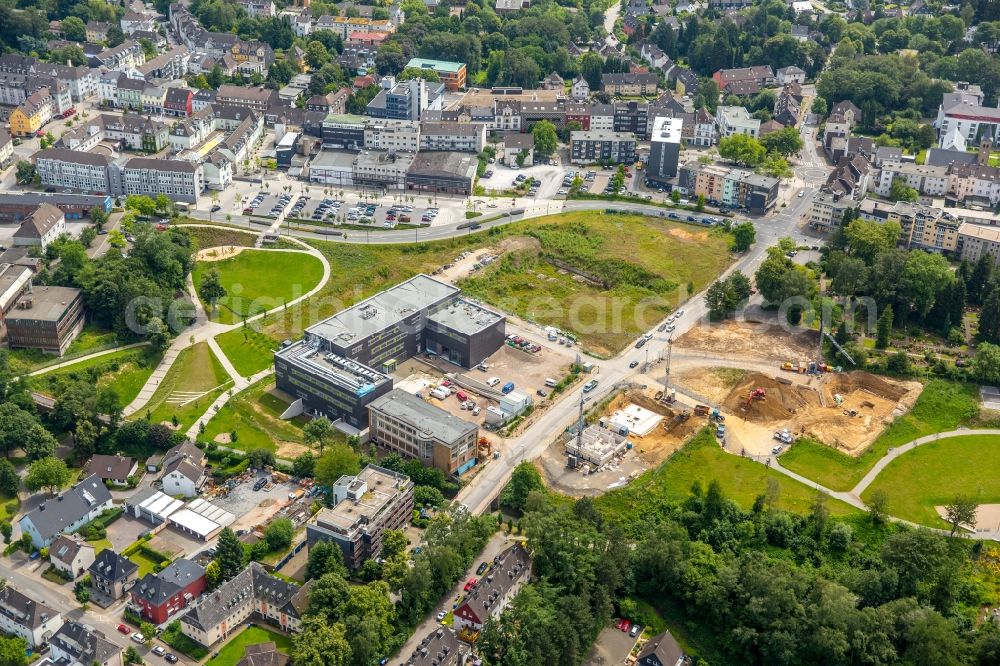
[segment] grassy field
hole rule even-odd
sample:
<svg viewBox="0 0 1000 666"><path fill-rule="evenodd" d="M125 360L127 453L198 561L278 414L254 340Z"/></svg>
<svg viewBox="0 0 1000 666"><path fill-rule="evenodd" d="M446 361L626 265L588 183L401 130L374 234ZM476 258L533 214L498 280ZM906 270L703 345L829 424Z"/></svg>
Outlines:
<svg viewBox="0 0 1000 666"><path fill-rule="evenodd" d="M722 451L710 430L704 428L686 445L658 468L647 472L625 487L612 491L594 500L604 516L628 526L665 509L668 503L684 499L690 495L693 484L698 481L704 489L714 479L720 483L725 495L748 510L757 496L765 493L769 477L774 479L779 483L780 495L777 506L782 509L803 514L808 512L816 497L815 490L761 464ZM850 515L858 512L852 507L837 500L827 499L827 505L832 515Z"/></svg>
<svg viewBox="0 0 1000 666"><path fill-rule="evenodd" d="M116 351L97 358L90 359L29 379L33 389L43 393L51 393L59 382L65 380L79 380L95 382L99 388L112 387L119 396L119 405L123 407L128 404L136 397L162 357L162 353L154 352L147 347Z"/></svg>
<svg viewBox="0 0 1000 666"><path fill-rule="evenodd" d="M532 241L522 249L509 253L480 273L459 282L466 292L532 321L574 332L586 348L597 354L606 356L618 352L640 333L656 323L685 301L689 282L697 292L718 275L730 262L728 235L720 231L706 230L638 215L619 215L581 212L543 218L527 231Z"/></svg>
<svg viewBox="0 0 1000 666"><path fill-rule="evenodd" d="M14 518L17 514L20 506L20 501L18 497L10 497L4 494L0 493L0 522L13 522Z"/></svg>
<svg viewBox="0 0 1000 666"><path fill-rule="evenodd" d="M884 456L889 449L929 434L951 430L960 425L972 425L978 417L978 392L976 386L941 380L929 381L911 411L892 422L864 453L855 459L820 443L811 441L799 441L780 457L781 465L833 490L844 491L852 489L875 463Z"/></svg>
<svg viewBox="0 0 1000 666"><path fill-rule="evenodd" d="M254 322L244 327L240 327L219 335L215 339L226 356L241 375L247 377L273 366L273 351L278 348L278 344L271 338L255 329L258 324Z"/></svg>
<svg viewBox="0 0 1000 666"><path fill-rule="evenodd" d="M247 451L257 448L261 448L278 453L282 443L305 444L301 428L307 419L300 417L288 421L280 419L281 414L288 406L267 392L274 387L274 377L267 377L233 397L213 417L209 422L202 437L204 441L214 441L217 436L235 431L237 435L237 441L225 443L230 447Z"/></svg>
<svg viewBox="0 0 1000 666"><path fill-rule="evenodd" d="M228 293L217 302L215 312L211 315L213 320L227 324L239 323L244 315L251 316L280 306L299 297L314 288L323 275L322 263L315 257L303 252L279 252L259 250L244 250L238 255L218 261L196 263L192 276L196 289L200 289L202 275L210 269L217 269L221 276L223 285ZM211 308L205 302L206 312Z"/></svg>
<svg viewBox="0 0 1000 666"><path fill-rule="evenodd" d="M995 471L1000 468L1000 437L971 435L949 438L923 445L902 455L887 466L861 496L867 501L878 490L884 491L888 498L888 514L929 526L942 528L947 524L938 517L934 507L951 502L957 494L966 494L982 504L1000 503L1000 476Z"/></svg>
<svg viewBox="0 0 1000 666"><path fill-rule="evenodd" d="M138 578L142 578L148 573L153 573L159 562L155 561L147 556L142 551L138 551L128 556L128 559L139 566L137 574Z"/></svg>
<svg viewBox="0 0 1000 666"><path fill-rule="evenodd" d="M89 324L83 328L80 334L67 349L64 356L69 357L83 355L105 348L114 344L116 337L115 333ZM43 366L61 362L54 355L45 353L40 350L30 349L19 349L10 352L10 359L14 362L18 372L30 372Z"/></svg>
<svg viewBox="0 0 1000 666"><path fill-rule="evenodd" d="M217 656L207 661L205 666L234 666L244 657L244 650L246 646L267 642L274 642L279 651L286 653L291 649L291 639L285 635L272 631L260 626L246 628L227 642L218 652Z"/></svg>
<svg viewBox="0 0 1000 666"><path fill-rule="evenodd" d="M191 426L221 392L232 387L229 377L206 343L201 342L182 350L147 405L147 410L136 413L132 418L144 418L148 411L152 423L169 422L176 416L180 429Z"/></svg>

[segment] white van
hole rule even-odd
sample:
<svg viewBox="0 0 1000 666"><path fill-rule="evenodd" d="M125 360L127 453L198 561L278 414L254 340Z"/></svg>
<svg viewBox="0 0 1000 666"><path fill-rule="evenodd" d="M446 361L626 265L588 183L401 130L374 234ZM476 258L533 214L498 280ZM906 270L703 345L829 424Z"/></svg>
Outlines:
<svg viewBox="0 0 1000 666"><path fill-rule="evenodd" d="M500 379L499 377L494 376L489 378L486 382L486 383L489 387L493 387L499 384L501 380Z"/></svg>
<svg viewBox="0 0 1000 666"><path fill-rule="evenodd" d="M443 400L449 397L450 393L446 387L442 387L438 386L431 390L430 395L440 400Z"/></svg>
<svg viewBox="0 0 1000 666"><path fill-rule="evenodd" d="M543 381L547 387L553 388L557 386L558 385L558 381L556 379L552 378L547 378Z"/></svg>

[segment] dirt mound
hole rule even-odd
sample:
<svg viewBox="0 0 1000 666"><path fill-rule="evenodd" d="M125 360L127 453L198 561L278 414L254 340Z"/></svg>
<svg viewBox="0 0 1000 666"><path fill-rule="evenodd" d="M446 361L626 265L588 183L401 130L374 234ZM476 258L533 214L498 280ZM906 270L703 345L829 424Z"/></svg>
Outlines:
<svg viewBox="0 0 1000 666"><path fill-rule="evenodd" d="M862 391L870 393L878 397L893 401L899 401L911 390L906 386L894 383L880 377L864 372L852 372L850 373L839 373L831 376L829 380L825 383L824 388L831 400L834 393L841 394Z"/></svg>
<svg viewBox="0 0 1000 666"><path fill-rule="evenodd" d="M762 423L786 420L806 409L820 407L821 401L818 392L812 388L781 383L774 378L758 373L747 373L743 380L729 393L723 401L724 410L742 416L747 420ZM747 405L748 396L757 388L765 389L764 399L754 399Z"/></svg>
<svg viewBox="0 0 1000 666"><path fill-rule="evenodd" d="M690 389L716 403L722 402L735 386L742 381L746 371L730 368L711 367L707 368L695 368L680 373L677 380L680 385Z"/></svg>

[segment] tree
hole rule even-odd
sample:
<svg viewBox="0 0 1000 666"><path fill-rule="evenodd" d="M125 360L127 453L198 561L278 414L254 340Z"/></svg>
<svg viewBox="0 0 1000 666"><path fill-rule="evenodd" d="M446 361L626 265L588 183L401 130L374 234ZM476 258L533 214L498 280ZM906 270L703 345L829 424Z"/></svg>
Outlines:
<svg viewBox="0 0 1000 666"><path fill-rule="evenodd" d="M0 666L25 666L28 662L26 641L22 638L18 637L0 637Z"/></svg>
<svg viewBox="0 0 1000 666"><path fill-rule="evenodd" d="M230 528L226 527L221 532L216 547L216 556L214 561L218 563L221 580L229 580L242 571L245 560L244 549L234 533Z"/></svg>
<svg viewBox="0 0 1000 666"><path fill-rule="evenodd" d="M875 345L876 349L886 349L889 345L894 315L892 306L888 304L884 306L882 314L879 317L877 323L877 329Z"/></svg>
<svg viewBox="0 0 1000 666"><path fill-rule="evenodd" d="M321 456L327 439L333 434L333 427L330 420L322 416L311 420L303 426L303 436L306 443L312 445L316 445L319 449Z"/></svg>
<svg viewBox="0 0 1000 666"><path fill-rule="evenodd" d="M144 642L147 646L152 643L156 636L156 626L149 622L145 621L139 624L139 631L144 637Z"/></svg>
<svg viewBox="0 0 1000 666"><path fill-rule="evenodd" d="M783 156L788 156L797 153L802 149L804 144L798 129L794 127L788 127L781 130L769 133L761 137L760 142L768 152L775 152Z"/></svg>
<svg viewBox="0 0 1000 666"><path fill-rule="evenodd" d="M265 531L264 537L270 551L279 551L287 548L290 546L295 533L295 527L291 520L287 518L276 518L269 523Z"/></svg>
<svg viewBox="0 0 1000 666"><path fill-rule="evenodd" d="M915 202L919 197L917 190L909 186L903 178L894 178L891 183L889 195L890 200L894 201Z"/></svg>
<svg viewBox="0 0 1000 666"><path fill-rule="evenodd" d="M45 488L53 495L70 480L72 474L63 460L51 456L36 460L29 465L24 481L27 488L33 492Z"/></svg>
<svg viewBox="0 0 1000 666"><path fill-rule="evenodd" d="M764 146L753 137L743 134L737 134L722 138L719 142L719 156L739 165L753 168L761 164L764 160L766 153Z"/></svg>
<svg viewBox="0 0 1000 666"><path fill-rule="evenodd" d="M758 172L774 178L783 179L792 177L794 173L784 157L774 152L769 152L761 163L757 169Z"/></svg>
<svg viewBox="0 0 1000 666"><path fill-rule="evenodd" d="M502 504L518 510L522 509L529 494L534 491L544 491L545 487L538 470L533 463L526 461L521 463L513 470L510 481L501 494L500 498Z"/></svg>
<svg viewBox="0 0 1000 666"><path fill-rule="evenodd" d="M873 492L868 503L869 513L873 524L878 525L885 524L887 519L888 495L884 490L878 489Z"/></svg>
<svg viewBox="0 0 1000 666"><path fill-rule="evenodd" d="M90 598L90 577L89 574L78 580L74 585L74 596L77 601L82 604L86 604Z"/></svg>
<svg viewBox="0 0 1000 666"><path fill-rule="evenodd" d="M849 250L851 254L863 260L867 265L872 265L878 255L885 253L896 247L901 231L900 226L895 222L878 223L859 219L853 219L844 230L844 236ZM893 279L899 278L896 274Z"/></svg>
<svg viewBox="0 0 1000 666"><path fill-rule="evenodd" d="M753 224L749 222L744 222L734 226L732 230L734 241L734 250L738 252L745 252L752 246L755 241L756 230Z"/></svg>
<svg viewBox="0 0 1000 666"><path fill-rule="evenodd" d="M980 315L978 331L978 337L981 341L995 344L1000 343L1000 286L994 286L984 300Z"/></svg>
<svg viewBox="0 0 1000 666"><path fill-rule="evenodd" d="M11 462L6 459L0 459L0 494L10 497L16 497L20 481L16 470Z"/></svg>
<svg viewBox="0 0 1000 666"><path fill-rule="evenodd" d="M360 460L356 452L345 444L334 444L328 448L326 452L316 460L314 477L317 483L330 488L337 479L344 475L356 475L360 469Z"/></svg>
<svg viewBox="0 0 1000 666"><path fill-rule="evenodd" d="M212 267L202 275L199 291L199 295L210 304L211 309L214 310L218 300L225 297L228 293L226 289L222 284L221 275L218 269Z"/></svg>
<svg viewBox="0 0 1000 666"><path fill-rule="evenodd" d="M851 256L846 256L839 261L835 271L832 276L831 289L834 293L844 296L854 295L864 289L868 282L869 271L863 259Z"/></svg>
<svg viewBox="0 0 1000 666"><path fill-rule="evenodd" d="M972 374L977 380L985 383L994 384L1000 383L1000 346L993 344L984 342L977 345L976 355L973 360L972 367Z"/></svg>
<svg viewBox="0 0 1000 666"><path fill-rule="evenodd" d="M962 525L966 525L974 529L976 525L976 517L978 509L978 503L970 497L963 494L957 494L953 500L944 507L947 519L951 526L951 530L950 535L953 537L958 529Z"/></svg>
<svg viewBox="0 0 1000 666"><path fill-rule="evenodd" d="M99 229L103 227L103 225L107 223L109 216L103 207L95 206L90 209L89 215L94 225Z"/></svg>
<svg viewBox="0 0 1000 666"><path fill-rule="evenodd" d="M146 324L146 337L152 348L156 351L162 352L169 346L170 340L169 330L160 317L151 317Z"/></svg>
<svg viewBox="0 0 1000 666"><path fill-rule="evenodd" d="M600 89L602 80L602 76L604 72L603 67L604 63L602 57L597 53L589 51L580 57L580 70L581 74L587 82L590 90L595 91Z"/></svg>
<svg viewBox="0 0 1000 666"><path fill-rule="evenodd" d="M750 296L750 281L742 272L737 270L723 280L718 280L713 283L706 292L705 301L713 318L720 319L730 315L740 303Z"/></svg>
<svg viewBox="0 0 1000 666"><path fill-rule="evenodd" d="M352 648L346 637L345 626L340 623L329 624L321 617L310 617L304 618L299 632L294 636L290 655L296 666L352 666Z"/></svg>
<svg viewBox="0 0 1000 666"><path fill-rule="evenodd" d="M311 452L306 451L295 458L292 465L292 474L297 477L301 478L305 478L313 476L315 465L315 458Z"/></svg>
<svg viewBox="0 0 1000 666"><path fill-rule="evenodd" d="M217 561L214 560L209 562L205 569L206 585L209 590L213 590L221 582L221 572L220 567Z"/></svg>
<svg viewBox="0 0 1000 666"><path fill-rule="evenodd" d="M19 160L16 165L16 180L18 184L25 185L29 185L34 183L37 177L36 169L33 163L23 160Z"/></svg>
<svg viewBox="0 0 1000 666"><path fill-rule="evenodd" d="M275 464L275 457L274 453L266 449L260 448L255 448L249 452L248 457L249 461L249 465L251 468L260 470Z"/></svg>
<svg viewBox="0 0 1000 666"><path fill-rule="evenodd" d="M8 458L11 452L21 447L28 440L30 431L39 424L32 414L10 401L0 402L0 447Z"/></svg>
<svg viewBox="0 0 1000 666"><path fill-rule="evenodd" d="M155 214L157 210L155 200L149 196L143 195L127 195L125 202L125 208L135 210L139 215L151 216Z"/></svg>
<svg viewBox="0 0 1000 666"><path fill-rule="evenodd" d="M348 572L343 559L343 553L337 545L329 541L321 540L309 548L306 569L306 580L317 580L327 574L335 574L340 577L346 577Z"/></svg>
<svg viewBox="0 0 1000 666"><path fill-rule="evenodd" d="M129 646L125 651L124 656L124 662L126 665L137 664L142 664L142 658L133 646Z"/></svg>
<svg viewBox="0 0 1000 666"><path fill-rule="evenodd" d="M69 16L60 21L60 28L66 40L76 42L86 42L86 26L83 20L75 16Z"/></svg>
<svg viewBox="0 0 1000 666"><path fill-rule="evenodd" d="M977 304L981 304L988 294L990 290L986 287L990 282L993 269L993 263L990 257L983 253L975 264L968 278L966 286L968 299L970 303Z"/></svg>
<svg viewBox="0 0 1000 666"><path fill-rule="evenodd" d="M78 459L88 459L93 456L97 439L99 435L98 428L89 420L78 422L73 434L74 446L74 452Z"/></svg>
<svg viewBox="0 0 1000 666"><path fill-rule="evenodd" d="M383 534L382 557L387 559L399 554L404 554L408 542L407 538L403 532L399 530L388 530Z"/></svg>
<svg viewBox="0 0 1000 666"><path fill-rule="evenodd" d="M535 153L543 157L551 155L556 151L558 144L558 135L555 127L550 121L542 120L535 124L532 129L532 133L534 140L534 147Z"/></svg>
<svg viewBox="0 0 1000 666"><path fill-rule="evenodd" d="M306 48L305 61L309 68L315 70L320 68L329 61L329 54L326 47L320 42L314 40L309 42Z"/></svg>

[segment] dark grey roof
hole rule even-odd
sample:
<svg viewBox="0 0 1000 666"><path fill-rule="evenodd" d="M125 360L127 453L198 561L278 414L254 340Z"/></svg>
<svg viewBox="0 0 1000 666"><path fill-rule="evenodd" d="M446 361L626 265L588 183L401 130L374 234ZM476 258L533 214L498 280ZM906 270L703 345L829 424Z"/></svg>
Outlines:
<svg viewBox="0 0 1000 666"><path fill-rule="evenodd" d="M90 664L95 663L103 664L107 662L113 657L121 654L122 648L106 639L103 634L84 625L73 621L67 621L48 642L63 651L73 656L76 661L82 664Z"/></svg>
<svg viewBox="0 0 1000 666"><path fill-rule="evenodd" d="M236 666L284 666L288 664L290 659L288 655L277 651L276 642L268 642L245 646L244 658L237 662Z"/></svg>
<svg viewBox="0 0 1000 666"><path fill-rule="evenodd" d="M48 159L78 164L105 167L112 162L110 158L104 155L71 150L67 149L49 148L35 153L32 158L36 161L44 159Z"/></svg>
<svg viewBox="0 0 1000 666"><path fill-rule="evenodd" d="M974 152L961 151L936 148L931 148L927 150L925 158L925 164L932 166L947 166L952 163L961 164L973 164L977 162L978 158L978 154Z"/></svg>
<svg viewBox="0 0 1000 666"><path fill-rule="evenodd" d="M304 601L300 586L269 575L259 562L251 562L244 570L212 592L203 596L180 621L206 632L217 626L231 615L234 608L243 604L249 599L264 601L295 617L300 617Z"/></svg>
<svg viewBox="0 0 1000 666"><path fill-rule="evenodd" d="M193 481L198 481L204 473L203 465L204 453L188 440L169 450L165 455L163 461L163 476L175 470Z"/></svg>
<svg viewBox="0 0 1000 666"><path fill-rule="evenodd" d="M47 203L41 203L28 217L27 216L13 236L20 238L42 238L55 226L62 220L64 220L64 215L62 211L54 205Z"/></svg>
<svg viewBox="0 0 1000 666"><path fill-rule="evenodd" d="M56 558L61 562L70 563L84 546L94 548L77 535L61 535L52 542L49 548L50 558Z"/></svg>
<svg viewBox="0 0 1000 666"><path fill-rule="evenodd" d="M157 574L149 573L140 580L132 589L132 594L147 600L157 606L167 601L176 594L198 579L204 577L205 569L196 563L185 559L178 559Z"/></svg>
<svg viewBox="0 0 1000 666"><path fill-rule="evenodd" d="M95 575L107 580L116 581L124 581L136 573L138 569L138 565L117 553L111 549L107 548L99 553L94 561L91 565L88 570L90 574Z"/></svg>
<svg viewBox="0 0 1000 666"><path fill-rule="evenodd" d="M97 506L111 501L110 493L103 483L96 475L92 475L74 486L56 498L45 501L36 508L24 516L22 520L29 519L44 540L50 539L67 527L77 522Z"/></svg>
<svg viewBox="0 0 1000 666"><path fill-rule="evenodd" d="M8 618L16 625L30 629L34 629L50 619L57 616L58 612L42 603L34 600L8 585L0 591L0 614Z"/></svg>
<svg viewBox="0 0 1000 666"><path fill-rule="evenodd" d="M674 666L684 657L684 653L668 630L648 640L637 657L637 666Z"/></svg>
<svg viewBox="0 0 1000 666"><path fill-rule="evenodd" d="M491 609L499 598L504 598L512 587L524 576L529 575L530 558L528 552L519 542L496 556L493 566L486 577L479 580L469 593L459 609L466 606L473 612L480 622L484 622L490 615Z"/></svg>
<svg viewBox="0 0 1000 666"><path fill-rule="evenodd" d="M133 469L136 465L136 459L113 455L108 455L96 454L92 458L87 467L87 472L103 479L118 480L125 479L131 474Z"/></svg>
<svg viewBox="0 0 1000 666"><path fill-rule="evenodd" d="M125 165L125 169L144 169L158 171L168 171L190 173L194 173L197 169L197 165L183 160L170 160L154 158L141 158L137 157L129 160Z"/></svg>

